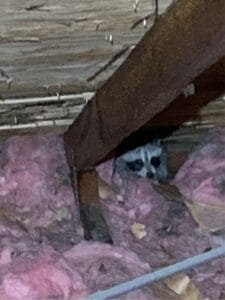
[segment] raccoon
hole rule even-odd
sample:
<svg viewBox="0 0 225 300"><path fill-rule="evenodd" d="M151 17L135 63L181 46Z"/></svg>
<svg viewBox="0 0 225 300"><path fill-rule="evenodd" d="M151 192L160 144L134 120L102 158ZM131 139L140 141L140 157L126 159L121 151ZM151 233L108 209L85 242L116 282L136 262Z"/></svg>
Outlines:
<svg viewBox="0 0 225 300"><path fill-rule="evenodd" d="M114 168L115 172L119 173L121 177L126 177L133 176L153 179L159 182L163 182L167 181L168 174L167 165L167 160L166 149L161 144L162 141L158 140L136 148L123 154L115 159Z"/></svg>

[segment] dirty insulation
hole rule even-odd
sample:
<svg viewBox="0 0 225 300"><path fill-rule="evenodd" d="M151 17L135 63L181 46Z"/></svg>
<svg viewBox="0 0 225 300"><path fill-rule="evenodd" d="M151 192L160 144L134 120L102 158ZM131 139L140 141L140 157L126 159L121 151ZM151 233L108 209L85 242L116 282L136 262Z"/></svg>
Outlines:
<svg viewBox="0 0 225 300"><path fill-rule="evenodd" d="M211 130L205 141L197 147L169 185L159 185L146 178L124 180L117 174L112 178L112 160L107 161L97 167L99 178L99 191L104 216L107 221L113 241L113 245L84 240L82 226L79 219L78 201L74 198L69 169L66 161L62 136L52 135L15 136L0 141L0 147L0 278L0 299L79 299L99 290L108 288L114 285L158 269L183 259L209 250L224 243L225 214L224 189L225 157L224 153L225 139L225 128ZM224 258L211 263L128 294L116 299L213 299L224 299L225 293Z"/></svg>

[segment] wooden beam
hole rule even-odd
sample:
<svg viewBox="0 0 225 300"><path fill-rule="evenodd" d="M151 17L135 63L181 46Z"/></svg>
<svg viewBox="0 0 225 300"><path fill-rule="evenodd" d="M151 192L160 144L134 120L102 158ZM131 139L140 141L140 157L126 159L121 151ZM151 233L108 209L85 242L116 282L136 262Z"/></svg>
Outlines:
<svg viewBox="0 0 225 300"><path fill-rule="evenodd" d="M225 110L225 103L222 96L225 92L225 56L205 71L199 76L187 87L186 91L182 91L182 93L161 112L155 116L140 129L130 135L119 145L118 150L124 152L128 150L130 146L135 147L148 143L150 139L168 137L175 139L182 136L186 131L190 135L189 142L190 146L196 144L196 138L200 143L200 138L199 134L204 135L207 128L210 128L214 126L225 126L225 120L224 116ZM180 128L179 136L175 137L170 135L179 128Z"/></svg>
<svg viewBox="0 0 225 300"><path fill-rule="evenodd" d="M108 227L102 214L101 207L99 199L98 190L98 175L95 169L91 169L87 171L81 171L77 173L77 186L79 203L80 213L80 218L83 225L84 231L84 237L88 240L92 239L96 241L100 241L105 242L112 244L112 240L109 231ZM76 174L73 174L73 178L75 178Z"/></svg>
<svg viewBox="0 0 225 300"><path fill-rule="evenodd" d="M66 133L65 138L66 149L70 162L78 169L84 169L96 164L101 160L127 136L142 126L166 107L180 94L183 89L207 68L223 57L225 52L225 25L224 20L225 0L178 0L166 13L146 34L128 58L106 83L98 90L94 98L85 108Z"/></svg>
<svg viewBox="0 0 225 300"><path fill-rule="evenodd" d="M98 195L98 177L97 173L95 169L93 169L86 171L82 171L78 172L78 196L80 200L81 203L90 203L97 202L99 198Z"/></svg>
<svg viewBox="0 0 225 300"><path fill-rule="evenodd" d="M178 126L183 124L184 122L198 120L202 119L201 112L200 110L204 107L210 102L218 98L225 93L225 55L221 59L211 66L193 81L190 87L194 89L194 92L188 95L183 92L165 109L160 113L153 118L151 120L147 125L150 126ZM220 114L223 109L220 101L220 108L216 106L216 102L214 105L214 115L216 109L217 115L215 121L218 121L218 116L220 120L224 119ZM208 111L207 118L208 120L212 119L212 114L210 117L210 108L214 104L210 104Z"/></svg>

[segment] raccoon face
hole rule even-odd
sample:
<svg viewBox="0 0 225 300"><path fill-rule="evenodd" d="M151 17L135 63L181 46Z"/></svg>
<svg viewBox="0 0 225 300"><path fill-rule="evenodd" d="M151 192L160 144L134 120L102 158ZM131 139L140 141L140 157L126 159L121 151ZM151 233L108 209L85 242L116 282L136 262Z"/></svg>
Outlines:
<svg viewBox="0 0 225 300"><path fill-rule="evenodd" d="M122 177L131 174L146 178L155 179L159 181L165 181L167 178L167 170L166 153L158 140L157 142L148 144L130 151L122 155L116 159L115 164L116 169Z"/></svg>

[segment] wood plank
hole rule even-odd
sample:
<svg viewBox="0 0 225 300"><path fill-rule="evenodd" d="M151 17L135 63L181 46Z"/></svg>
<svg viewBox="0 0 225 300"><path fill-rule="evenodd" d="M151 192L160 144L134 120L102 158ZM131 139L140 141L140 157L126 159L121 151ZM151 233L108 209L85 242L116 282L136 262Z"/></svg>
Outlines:
<svg viewBox="0 0 225 300"><path fill-rule="evenodd" d="M86 81L115 55L125 48L136 44L154 22L154 16L148 19L146 28L140 23L134 29L130 29L137 21L146 16L154 14L154 5L148 0L140 0L136 14L133 7L134 1L120 0L112 1L104 0L100 1L56 0L9 0L1 2L0 19L0 67L12 81L9 89L6 78L0 75L0 98L48 95L50 88L54 94L60 86L62 93L73 93L94 90L104 82L118 67L126 57L126 53L92 81ZM161 0L160 10L161 14L171 2L171 0ZM110 33L113 38L113 45L105 39Z"/></svg>

